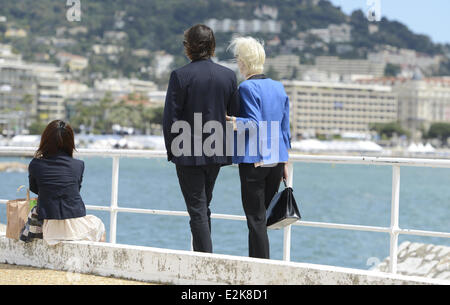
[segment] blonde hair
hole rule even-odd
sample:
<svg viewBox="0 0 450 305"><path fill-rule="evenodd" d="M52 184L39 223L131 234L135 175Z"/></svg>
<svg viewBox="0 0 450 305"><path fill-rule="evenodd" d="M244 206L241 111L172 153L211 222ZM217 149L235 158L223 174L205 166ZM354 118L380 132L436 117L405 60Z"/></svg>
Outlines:
<svg viewBox="0 0 450 305"><path fill-rule="evenodd" d="M259 74L263 73L265 60L265 53L264 48L262 43L252 37L238 37L233 39L228 48L228 50L232 49L234 56L245 65L247 74Z"/></svg>

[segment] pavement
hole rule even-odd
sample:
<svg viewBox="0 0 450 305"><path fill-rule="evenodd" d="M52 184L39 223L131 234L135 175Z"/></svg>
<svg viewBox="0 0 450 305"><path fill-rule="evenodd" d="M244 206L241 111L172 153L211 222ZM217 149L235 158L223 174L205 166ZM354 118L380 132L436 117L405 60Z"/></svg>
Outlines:
<svg viewBox="0 0 450 305"><path fill-rule="evenodd" d="M105 277L93 275L46 269L6 264L0 264L0 285L151 285L151 283L129 280L120 279L112 277ZM6 226L0 223L0 232L6 232Z"/></svg>
<svg viewBox="0 0 450 305"><path fill-rule="evenodd" d="M32 267L21 266L5 264L0 264L0 285L153 285L150 283L121 279L110 277L105 277L93 275L74 273L70 272L36 268Z"/></svg>

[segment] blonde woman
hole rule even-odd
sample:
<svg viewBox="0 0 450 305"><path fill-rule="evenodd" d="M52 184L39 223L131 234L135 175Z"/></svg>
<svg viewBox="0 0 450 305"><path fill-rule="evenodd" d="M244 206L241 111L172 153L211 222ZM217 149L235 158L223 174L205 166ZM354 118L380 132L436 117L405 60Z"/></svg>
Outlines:
<svg viewBox="0 0 450 305"><path fill-rule="evenodd" d="M239 164L239 170L241 186L241 197L249 231L249 256L259 258L270 258L266 221L266 210L272 198L278 190L281 180L287 178L288 150L290 146L289 115L289 99L281 83L266 77L263 73L265 58L265 52L262 44L252 37L241 37L233 39L229 47L233 52L238 64L240 72L245 79L239 86L240 104L240 117L226 117L233 122L239 136L241 126L253 126L257 129L258 149L257 153L251 153L255 146L248 133L245 138L245 147L239 147L239 141L237 141L237 151L246 152L239 155L235 152L233 163ZM266 154L263 147L267 147L270 153ZM267 128L266 132L261 132L263 125ZM269 147L267 143L278 143Z"/></svg>

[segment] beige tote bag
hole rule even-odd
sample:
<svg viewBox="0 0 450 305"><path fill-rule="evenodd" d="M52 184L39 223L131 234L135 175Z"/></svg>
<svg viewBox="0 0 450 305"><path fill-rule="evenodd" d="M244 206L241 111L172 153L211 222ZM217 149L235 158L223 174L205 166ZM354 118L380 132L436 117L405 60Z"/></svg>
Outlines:
<svg viewBox="0 0 450 305"><path fill-rule="evenodd" d="M30 209L30 192L27 188L27 195L26 199L22 199L10 200L7 203L7 220L6 237L13 239L19 240L21 230L25 225L27 221L28 216ZM19 190L25 186L22 186L18 188L18 192Z"/></svg>

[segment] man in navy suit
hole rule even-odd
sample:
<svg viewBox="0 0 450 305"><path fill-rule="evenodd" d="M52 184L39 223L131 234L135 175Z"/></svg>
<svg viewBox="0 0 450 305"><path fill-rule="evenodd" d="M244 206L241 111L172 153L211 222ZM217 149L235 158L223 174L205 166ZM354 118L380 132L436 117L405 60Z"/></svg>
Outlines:
<svg viewBox="0 0 450 305"><path fill-rule="evenodd" d="M214 185L221 166L232 164L231 156L227 156L227 143L225 134L226 126L226 115L239 115L239 101L236 75L232 70L217 64L211 60L215 50L215 40L213 32L208 26L198 24L188 29L184 34L184 42L185 51L191 62L171 73L164 109L163 128L168 160L176 164L177 175L190 217L190 225L193 238L193 251L212 253L210 207ZM215 133L221 133L212 146L213 154L204 149L204 145L211 142L205 141ZM176 140L184 135L184 142ZM215 122L211 126L208 122Z"/></svg>

